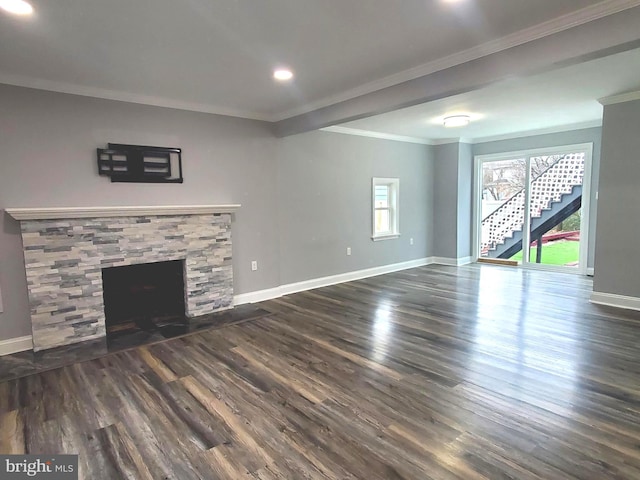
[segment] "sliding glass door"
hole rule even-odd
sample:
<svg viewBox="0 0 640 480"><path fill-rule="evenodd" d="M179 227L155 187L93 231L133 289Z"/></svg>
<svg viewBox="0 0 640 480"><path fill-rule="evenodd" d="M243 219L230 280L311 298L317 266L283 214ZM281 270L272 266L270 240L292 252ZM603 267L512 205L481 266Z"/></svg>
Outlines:
<svg viewBox="0 0 640 480"><path fill-rule="evenodd" d="M586 273L588 221L588 188L590 175L591 143L544 150L537 150L476 157L476 184L477 188L475 241L477 258L515 261L522 265Z"/></svg>

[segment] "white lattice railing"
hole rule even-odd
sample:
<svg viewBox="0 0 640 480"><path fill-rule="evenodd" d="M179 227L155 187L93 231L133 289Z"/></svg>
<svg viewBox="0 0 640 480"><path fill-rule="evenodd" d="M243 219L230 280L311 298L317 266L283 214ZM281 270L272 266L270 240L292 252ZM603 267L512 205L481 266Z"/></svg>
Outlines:
<svg viewBox="0 0 640 480"><path fill-rule="evenodd" d="M563 194L571 193L574 186L582 185L584 173L584 163L585 157L584 153L567 154L562 157L531 182L530 218L539 218L544 210L549 208L552 203L561 201ZM522 189L482 221L482 228L483 236L481 244L481 251L485 253L489 250L495 249L498 244L504 243L506 239L512 237L514 232L522 230L524 219L524 207L525 193Z"/></svg>

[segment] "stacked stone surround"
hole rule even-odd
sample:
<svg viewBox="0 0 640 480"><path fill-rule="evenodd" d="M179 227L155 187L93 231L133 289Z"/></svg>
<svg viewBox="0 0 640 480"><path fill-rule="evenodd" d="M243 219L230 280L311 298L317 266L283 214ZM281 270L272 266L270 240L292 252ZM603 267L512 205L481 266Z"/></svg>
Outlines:
<svg viewBox="0 0 640 480"><path fill-rule="evenodd" d="M32 324L34 350L41 350L106 336L102 283L102 268L174 260L184 260L185 307L187 316L192 317L232 307L233 300L231 214L225 213L206 214L130 216L44 220L21 220L21 224Z"/></svg>

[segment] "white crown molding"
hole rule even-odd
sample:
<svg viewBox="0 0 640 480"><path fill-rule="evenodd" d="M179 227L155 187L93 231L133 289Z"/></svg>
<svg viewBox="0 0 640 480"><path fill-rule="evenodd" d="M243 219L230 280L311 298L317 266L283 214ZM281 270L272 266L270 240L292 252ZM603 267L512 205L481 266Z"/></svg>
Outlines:
<svg viewBox="0 0 640 480"><path fill-rule="evenodd" d="M633 92L629 92L617 95L606 97L598 100L603 106L633 101L640 100L640 91L635 91Z"/></svg>
<svg viewBox="0 0 640 480"><path fill-rule="evenodd" d="M276 115L272 121L279 121L361 96L370 93L459 65L564 31L590 22L640 5L640 0L606 0L601 2L519 31L514 33L424 64L359 86L336 95L332 96L291 109Z"/></svg>
<svg viewBox="0 0 640 480"><path fill-rule="evenodd" d="M464 143L478 144L504 140L508 140L548 134L559 133L590 128L602 127L602 120L600 119L596 120L546 128L517 132L507 134L484 137L477 138Z"/></svg>
<svg viewBox="0 0 640 480"><path fill-rule="evenodd" d="M12 338L5 340L0 340L0 356L7 355L33 349L32 335L25 336Z"/></svg>
<svg viewBox="0 0 640 480"><path fill-rule="evenodd" d="M240 204L228 204L226 205L187 205L165 206L120 206L98 207L68 207L46 208L8 208L4 210L16 220L32 220L55 219L113 217L142 216L190 215L224 213L231 213L240 208Z"/></svg>
<svg viewBox="0 0 640 480"><path fill-rule="evenodd" d="M444 145L460 143L472 143L472 140L464 137L459 137L455 138L449 138L437 139L431 140L431 144L436 146L440 145Z"/></svg>
<svg viewBox="0 0 640 480"><path fill-rule="evenodd" d="M640 298L620 295L593 291L589 302L596 304L632 310L640 310Z"/></svg>
<svg viewBox="0 0 640 480"><path fill-rule="evenodd" d="M434 144L429 140L415 137L398 135L366 130L352 128L339 126L332 126L319 129L323 131L342 134L367 137L381 139L403 142L430 145Z"/></svg>
<svg viewBox="0 0 640 480"><path fill-rule="evenodd" d="M4 84L55 92L130 103L189 111L250 119L262 121L272 121L272 117L260 113L201 103L189 102L166 98L99 88L41 79L31 77L0 73L0 84Z"/></svg>

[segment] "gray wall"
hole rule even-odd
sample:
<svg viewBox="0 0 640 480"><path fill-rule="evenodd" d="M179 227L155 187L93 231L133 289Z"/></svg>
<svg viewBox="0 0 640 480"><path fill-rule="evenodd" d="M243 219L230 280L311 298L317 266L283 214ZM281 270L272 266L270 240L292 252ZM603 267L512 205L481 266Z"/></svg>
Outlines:
<svg viewBox="0 0 640 480"><path fill-rule="evenodd" d="M279 145L279 197L281 230L280 245L280 274L282 284L431 256L429 236L431 232L433 160L430 146L317 131L284 138ZM400 179L400 212L399 225L401 236L396 239L371 241L372 227L371 199L372 177L391 177ZM352 256L346 256L346 247L352 247ZM414 238L414 245L410 245L410 238Z"/></svg>
<svg viewBox="0 0 640 480"><path fill-rule="evenodd" d="M457 186L458 190L457 221L457 258L465 258L472 255L472 227L474 219L473 216L473 166L474 162L473 155L473 146L469 144L461 143L459 145Z"/></svg>
<svg viewBox="0 0 640 480"><path fill-rule="evenodd" d="M278 285L278 244L276 174L276 140L267 124L260 122L4 86L0 88L0 209L9 207L242 203L233 223L234 270L236 294ZM95 148L113 142L183 147L184 185L110 183L109 178L97 176ZM4 303L4 313L0 314L0 339L30 334L26 284L18 223L2 212L0 216L0 282ZM251 272L249 262L254 259L260 261L260 271Z"/></svg>
<svg viewBox="0 0 640 480"><path fill-rule="evenodd" d="M640 298L640 258L637 253L638 240L640 236L640 101L605 106L602 139L602 167L600 177L599 216L597 230L596 258L594 284L594 292L609 293Z"/></svg>
<svg viewBox="0 0 640 480"><path fill-rule="evenodd" d="M281 284L429 256L432 196L431 147L323 132L318 132L277 140L268 123L54 93L0 85L0 209L15 207L199 204L242 203L233 220L235 294L270 288ZM182 147L185 183L178 185L112 183L96 173L95 148L110 142ZM26 282L19 223L0 211L0 287L5 311L0 314L0 340L31 334ZM401 239L378 242L371 242L371 176L400 176ZM259 271L250 271L250 260L259 261ZM353 248L353 256L345 256L347 245ZM414 237L415 245L409 246L409 237Z"/></svg>
<svg viewBox="0 0 640 480"><path fill-rule="evenodd" d="M594 263L596 240L596 219L599 206L596 197L599 187L602 127L591 128L534 136L475 144L473 148L473 155L482 155L551 147L566 145L586 143L593 143L592 176L590 202L588 259L588 267L593 269Z"/></svg>
<svg viewBox="0 0 640 480"><path fill-rule="evenodd" d="M459 143L434 146L434 186L433 190L434 202L434 222L433 255L438 257L451 258L457 258L457 246L458 224L457 217L458 193L458 169Z"/></svg>
<svg viewBox="0 0 640 480"><path fill-rule="evenodd" d="M461 143L434 146L434 251L433 256L451 259L461 259L472 255L472 225L473 217L472 206L473 160L472 145Z"/></svg>

